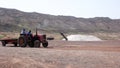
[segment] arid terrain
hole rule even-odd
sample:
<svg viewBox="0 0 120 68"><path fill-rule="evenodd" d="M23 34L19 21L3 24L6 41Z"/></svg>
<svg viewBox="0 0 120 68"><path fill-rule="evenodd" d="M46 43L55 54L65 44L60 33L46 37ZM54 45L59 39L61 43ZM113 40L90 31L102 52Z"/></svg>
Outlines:
<svg viewBox="0 0 120 68"><path fill-rule="evenodd" d="M36 29L36 26L39 30L43 29L42 30L50 31L63 32L97 32L95 31L100 32L120 32L120 27L119 29L120 23L120 19L112 19L108 17L100 17L88 18L78 17L70 16L58 15L54 15L46 14L35 12L26 12L19 10L15 9L5 8L0 7L0 31L6 32L13 31L19 31L24 28L34 30ZM9 28L6 28L7 27Z"/></svg>
<svg viewBox="0 0 120 68"><path fill-rule="evenodd" d="M4 47L0 46L0 68L120 68L120 41L95 41L97 42L91 41L92 42L84 41L79 42L77 41L62 41L56 40L58 41L49 41L49 45L48 48L43 48L41 45L41 48L32 48L28 47L24 48L18 47L14 47L11 45L7 45L7 47ZM1 42L0 44L1 46Z"/></svg>
<svg viewBox="0 0 120 68"><path fill-rule="evenodd" d="M38 33L39 35L42 34L46 34L48 39L49 38L53 38L55 40L51 41L49 39L49 44L48 48L44 48L41 46L40 48L36 48L24 47L26 48L18 47L14 47L14 46L10 44L5 47L2 46L1 41L0 44L0 68L120 68L120 19L112 19L108 17L100 17L88 18L84 18L80 17L80 18L72 16L54 15L45 14L34 12L26 12L15 9L1 8L0 6L0 39L18 38L22 29L25 28L27 33L31 29L33 34ZM59 35L63 32L67 38L70 35L78 34L83 35L88 39L89 34L91 36L92 34L92 39L90 36L90 41L86 41L80 38L82 40L76 41L60 41L62 40L64 36ZM101 40L99 41L93 41L93 38L95 38L95 37ZM36 27L38 31L37 33L36 31ZM78 37L76 38L73 39L77 39Z"/></svg>

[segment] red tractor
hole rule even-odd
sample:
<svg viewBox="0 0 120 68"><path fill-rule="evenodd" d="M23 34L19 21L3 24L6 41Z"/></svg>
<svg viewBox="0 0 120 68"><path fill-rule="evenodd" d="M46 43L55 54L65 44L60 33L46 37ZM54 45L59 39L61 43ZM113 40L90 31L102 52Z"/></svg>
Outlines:
<svg viewBox="0 0 120 68"><path fill-rule="evenodd" d="M46 48L48 45L48 41L46 39L46 35L38 35L37 32L37 28L36 30L36 35L30 34L20 34L20 36L18 40L18 43L20 47L26 47L28 45L30 47L40 47L40 44L44 45L42 46Z"/></svg>
<svg viewBox="0 0 120 68"><path fill-rule="evenodd" d="M40 44L44 45L42 46L46 48L48 46L48 42L46 38L46 35L38 35L37 32L37 28L36 30L36 34L35 35L31 34L20 34L20 37L17 39L4 39L0 40L1 41L3 46L6 46L6 44L14 44L14 46L17 46L18 43L20 47L26 47L28 45L30 47L40 47Z"/></svg>

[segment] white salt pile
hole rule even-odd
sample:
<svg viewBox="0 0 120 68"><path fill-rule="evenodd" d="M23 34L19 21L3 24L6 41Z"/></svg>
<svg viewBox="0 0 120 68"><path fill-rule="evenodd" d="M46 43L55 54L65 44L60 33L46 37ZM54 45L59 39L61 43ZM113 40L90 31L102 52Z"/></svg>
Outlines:
<svg viewBox="0 0 120 68"><path fill-rule="evenodd" d="M68 41L103 41L101 39L95 36L91 35L69 35L68 37L67 35Z"/></svg>

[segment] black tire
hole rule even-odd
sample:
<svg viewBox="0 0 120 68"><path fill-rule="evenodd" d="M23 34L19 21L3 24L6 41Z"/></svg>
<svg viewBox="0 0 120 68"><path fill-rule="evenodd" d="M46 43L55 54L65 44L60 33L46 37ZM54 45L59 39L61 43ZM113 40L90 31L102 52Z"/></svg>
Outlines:
<svg viewBox="0 0 120 68"><path fill-rule="evenodd" d="M32 42L28 42L29 47L34 47L34 43L31 41Z"/></svg>
<svg viewBox="0 0 120 68"><path fill-rule="evenodd" d="M19 39L18 43L20 47L26 47L27 46L27 42L25 37L24 36L20 36L22 37L19 37Z"/></svg>
<svg viewBox="0 0 120 68"><path fill-rule="evenodd" d="M46 42L42 43L43 47L46 48L47 48L48 44L47 40Z"/></svg>
<svg viewBox="0 0 120 68"><path fill-rule="evenodd" d="M6 45L5 41L2 41L2 46L6 46Z"/></svg>
<svg viewBox="0 0 120 68"><path fill-rule="evenodd" d="M33 42L32 37L29 36L28 39L28 43L29 47L34 47L34 43Z"/></svg>
<svg viewBox="0 0 120 68"><path fill-rule="evenodd" d="M34 47L40 47L40 41L39 40L35 40L34 43Z"/></svg>
<svg viewBox="0 0 120 68"><path fill-rule="evenodd" d="M14 43L14 46L17 47L17 43Z"/></svg>

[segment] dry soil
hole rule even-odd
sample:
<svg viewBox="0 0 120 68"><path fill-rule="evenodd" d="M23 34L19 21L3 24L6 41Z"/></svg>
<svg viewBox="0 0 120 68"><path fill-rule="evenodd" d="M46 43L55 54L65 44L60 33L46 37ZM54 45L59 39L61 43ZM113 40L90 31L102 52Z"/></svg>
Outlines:
<svg viewBox="0 0 120 68"><path fill-rule="evenodd" d="M6 47L2 47L1 42L0 45L0 68L120 68L120 41L93 41L87 42L81 41L83 42L75 41L49 41L49 45L48 48L43 48L42 46L39 48L33 48L27 47L23 48L19 47L14 47L11 45L7 45Z"/></svg>

